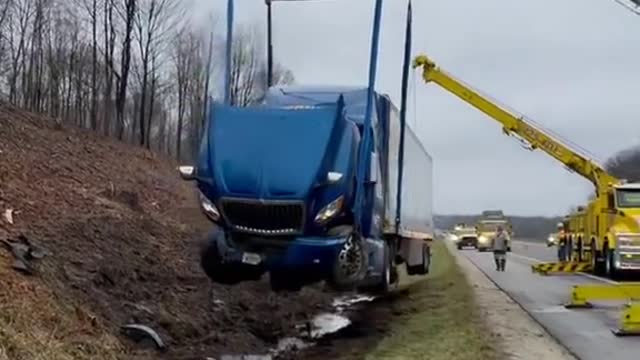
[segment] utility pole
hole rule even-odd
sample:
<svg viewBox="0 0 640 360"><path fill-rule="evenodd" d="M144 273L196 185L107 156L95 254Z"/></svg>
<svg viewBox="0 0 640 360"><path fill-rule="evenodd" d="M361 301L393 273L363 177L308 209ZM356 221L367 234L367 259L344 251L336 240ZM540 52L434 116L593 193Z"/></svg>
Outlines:
<svg viewBox="0 0 640 360"><path fill-rule="evenodd" d="M269 89L273 84L273 55L272 32L272 0L265 0L267 8L267 84Z"/></svg>
<svg viewBox="0 0 640 360"><path fill-rule="evenodd" d="M640 0L615 0L616 2L631 11L638 15L640 15Z"/></svg>

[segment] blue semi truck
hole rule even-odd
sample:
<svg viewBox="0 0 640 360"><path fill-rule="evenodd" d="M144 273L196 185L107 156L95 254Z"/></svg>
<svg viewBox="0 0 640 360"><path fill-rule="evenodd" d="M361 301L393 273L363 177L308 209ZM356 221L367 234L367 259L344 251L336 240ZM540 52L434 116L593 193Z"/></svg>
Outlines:
<svg viewBox="0 0 640 360"><path fill-rule="evenodd" d="M213 106L207 132L203 138L197 166L180 167L183 179L196 180L202 211L218 226L209 234L201 253L201 267L214 282L229 284L258 279L268 272L273 290L298 290L304 285L323 280L338 289L366 288L387 291L397 282L397 265L405 263L408 275L427 274L431 258L430 243L433 237L432 200L432 159L409 126L405 129L403 159L400 159L401 127L399 112L388 96L375 93L371 138L364 191L363 222L359 229L355 228L354 216L359 150L363 137L363 124L368 88L320 87L276 87L271 89L261 105L245 108ZM398 183L401 160L404 167L403 183ZM400 218L396 221L398 199L401 204Z"/></svg>
<svg viewBox="0 0 640 360"><path fill-rule="evenodd" d="M179 167L179 171L184 180L196 181L201 209L215 225L202 245L200 266L212 281L230 285L259 279L268 272L272 290L297 290L308 284L324 281L339 290L363 288L386 292L398 283L398 265L405 264L408 275L428 274L431 256L430 242L433 238L431 158L409 127L405 126L408 72L410 64L411 24L411 1L408 2L407 25L402 83L402 112L398 110L388 96L374 92L380 26L383 0L376 0L368 87L271 87L261 103L250 107L233 107L230 100L233 0L229 0L227 10L227 64L224 104L212 104L196 165Z"/></svg>

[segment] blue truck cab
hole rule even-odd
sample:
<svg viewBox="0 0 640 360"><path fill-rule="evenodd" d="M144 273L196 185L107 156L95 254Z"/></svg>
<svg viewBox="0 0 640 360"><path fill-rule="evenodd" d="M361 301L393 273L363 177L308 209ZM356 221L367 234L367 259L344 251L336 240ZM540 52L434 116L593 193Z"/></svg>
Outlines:
<svg viewBox="0 0 640 360"><path fill-rule="evenodd" d="M215 225L201 249L201 267L213 281L226 284L258 279L268 272L273 290L296 290L307 284L324 280L338 289L351 288L367 284L384 287L391 281L389 271L391 251L384 236L385 205L388 200L386 131L392 106L388 97L375 93L369 154L364 160L358 158L364 128L363 123L368 93L366 87L275 87L270 89L261 105L243 108L213 104L195 167L181 167L183 178L196 181L202 210ZM367 161L361 224L357 230L354 215L357 166L359 161Z"/></svg>

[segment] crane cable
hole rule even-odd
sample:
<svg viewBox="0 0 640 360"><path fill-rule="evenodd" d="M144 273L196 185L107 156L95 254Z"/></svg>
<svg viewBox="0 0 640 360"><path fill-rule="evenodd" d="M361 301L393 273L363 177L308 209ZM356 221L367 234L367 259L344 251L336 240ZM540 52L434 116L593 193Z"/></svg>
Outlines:
<svg viewBox="0 0 640 360"><path fill-rule="evenodd" d="M640 15L640 1L634 0L613 0L617 3L637 15Z"/></svg>

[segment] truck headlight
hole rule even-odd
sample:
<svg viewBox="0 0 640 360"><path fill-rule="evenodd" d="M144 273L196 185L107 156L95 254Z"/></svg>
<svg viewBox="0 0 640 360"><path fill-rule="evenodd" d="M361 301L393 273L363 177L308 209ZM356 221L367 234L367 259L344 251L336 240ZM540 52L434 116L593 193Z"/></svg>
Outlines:
<svg viewBox="0 0 640 360"><path fill-rule="evenodd" d="M343 207L344 201L344 196L341 196L336 199L322 208L317 214L315 218L315 222L320 224L325 222L340 213Z"/></svg>
<svg viewBox="0 0 640 360"><path fill-rule="evenodd" d="M199 199L200 205L202 210L209 219L215 222L217 222L220 218L220 214L218 210L214 204L201 192L199 194Z"/></svg>
<svg viewBox="0 0 640 360"><path fill-rule="evenodd" d="M551 236L549 236L547 240L548 243L552 243L554 242L554 238Z"/></svg>
<svg viewBox="0 0 640 360"><path fill-rule="evenodd" d="M450 239L453 241L454 241L454 242L459 240L459 237L456 235L451 235Z"/></svg>
<svg viewBox="0 0 640 360"><path fill-rule="evenodd" d="M480 243L484 243L488 242L488 238L485 236L480 236L478 239L478 240Z"/></svg>

